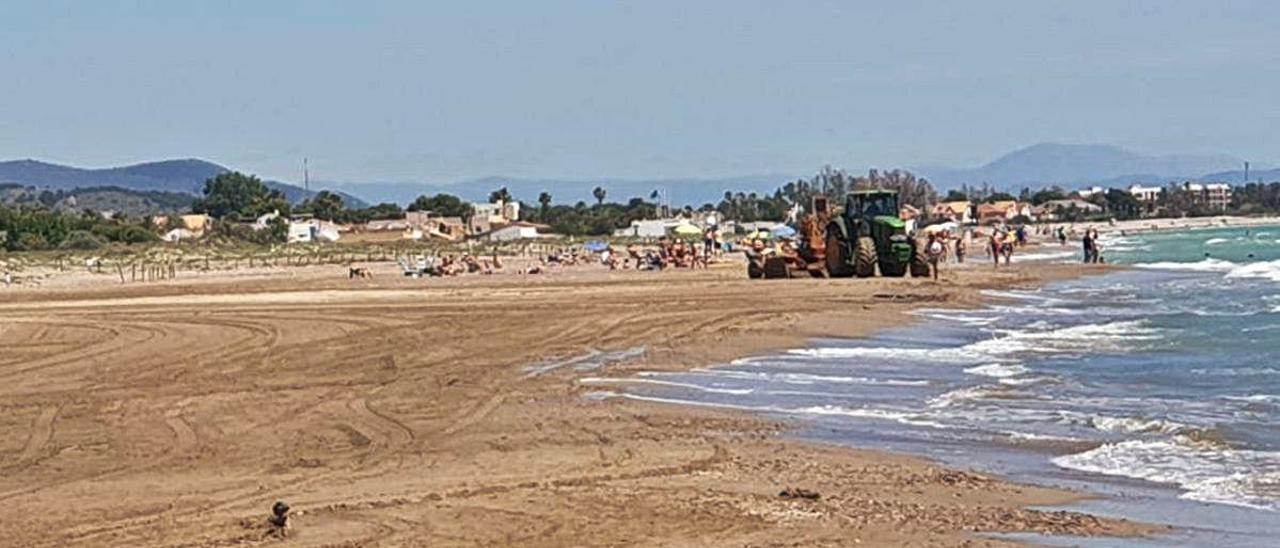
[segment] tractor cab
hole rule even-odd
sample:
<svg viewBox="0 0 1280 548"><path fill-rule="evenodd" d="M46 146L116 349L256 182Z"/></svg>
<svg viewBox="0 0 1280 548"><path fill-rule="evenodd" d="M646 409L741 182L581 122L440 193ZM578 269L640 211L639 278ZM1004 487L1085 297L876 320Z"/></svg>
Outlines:
<svg viewBox="0 0 1280 548"><path fill-rule="evenodd" d="M846 214L852 212L859 217L870 219L883 216L898 217L899 211L898 196L896 192L884 190L865 190L848 193L846 203Z"/></svg>

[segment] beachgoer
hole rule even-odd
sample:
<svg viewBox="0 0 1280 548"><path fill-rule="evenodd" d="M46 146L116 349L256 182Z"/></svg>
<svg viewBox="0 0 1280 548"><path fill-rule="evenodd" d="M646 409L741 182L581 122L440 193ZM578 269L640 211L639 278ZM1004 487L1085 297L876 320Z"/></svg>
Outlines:
<svg viewBox="0 0 1280 548"><path fill-rule="evenodd" d="M762 278L764 275L764 267L766 255L766 250L763 240L759 239L755 239L751 243L744 251L748 261L748 274L750 278Z"/></svg>
<svg viewBox="0 0 1280 548"><path fill-rule="evenodd" d="M962 235L957 238L955 244L955 254L957 261L957 263L962 264L967 252L966 235Z"/></svg>
<svg viewBox="0 0 1280 548"><path fill-rule="evenodd" d="M1092 237L1092 230L1086 230L1082 238L1083 256L1083 263L1092 263L1094 256L1094 241Z"/></svg>
<svg viewBox="0 0 1280 548"><path fill-rule="evenodd" d="M926 254L932 270L934 280L937 281L939 278L939 262L944 252L944 246L940 240L934 235L930 235L926 248Z"/></svg>
<svg viewBox="0 0 1280 548"><path fill-rule="evenodd" d="M3 278L5 286L8 287L12 285L12 275L7 269L4 273Z"/></svg>
<svg viewBox="0 0 1280 548"><path fill-rule="evenodd" d="M1057 235L1060 245L1065 246L1067 242L1067 236L1065 228L1060 225L1057 230Z"/></svg>
<svg viewBox="0 0 1280 548"><path fill-rule="evenodd" d="M1096 229L1090 229L1090 237L1092 244L1092 261L1094 264L1103 262L1101 256L1101 251L1102 247L1100 241L1099 235Z"/></svg>
<svg viewBox="0 0 1280 548"><path fill-rule="evenodd" d="M1003 241L1002 234L997 230L993 229L990 239L988 249L988 253L994 259L994 264L998 269L1000 256L1003 245Z"/></svg>

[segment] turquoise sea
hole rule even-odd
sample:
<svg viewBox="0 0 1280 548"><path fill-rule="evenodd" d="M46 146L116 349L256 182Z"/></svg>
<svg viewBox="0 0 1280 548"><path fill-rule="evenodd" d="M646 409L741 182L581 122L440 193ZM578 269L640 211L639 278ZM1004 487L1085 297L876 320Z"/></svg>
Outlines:
<svg viewBox="0 0 1280 548"><path fill-rule="evenodd" d="M1279 226L1196 230L1105 238L1103 252L1108 261L1133 268L1049 285L1034 291L988 292L992 304L977 310L919 309L920 323L857 340L815 340L810 346L682 373L652 372L625 378L592 378L582 381L618 397L750 410L797 419L802 437L921 454L952 464L999 473L1022 481L1090 490L1106 496L1076 509L1176 525L1173 535L1149 541L1094 540L1090 545L1170 545L1275 546L1280 534L1280 230ZM1051 247L1036 254L1041 260L1077 260L1077 243L1058 251Z"/></svg>

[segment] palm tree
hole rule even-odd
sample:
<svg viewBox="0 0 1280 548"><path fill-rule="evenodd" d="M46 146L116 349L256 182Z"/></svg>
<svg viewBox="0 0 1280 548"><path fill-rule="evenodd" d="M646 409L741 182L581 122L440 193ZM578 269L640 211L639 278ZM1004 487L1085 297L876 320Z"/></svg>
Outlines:
<svg viewBox="0 0 1280 548"><path fill-rule="evenodd" d="M497 203L499 202L506 203L511 201L511 196L506 186L491 192L489 198L489 203Z"/></svg>
<svg viewBox="0 0 1280 548"><path fill-rule="evenodd" d="M606 198L607 192L603 187L598 186L593 189L592 193L596 200L598 205L601 205Z"/></svg>
<svg viewBox="0 0 1280 548"><path fill-rule="evenodd" d="M542 220L546 219L552 199L551 193L544 191L538 195L538 202L540 205L540 217Z"/></svg>

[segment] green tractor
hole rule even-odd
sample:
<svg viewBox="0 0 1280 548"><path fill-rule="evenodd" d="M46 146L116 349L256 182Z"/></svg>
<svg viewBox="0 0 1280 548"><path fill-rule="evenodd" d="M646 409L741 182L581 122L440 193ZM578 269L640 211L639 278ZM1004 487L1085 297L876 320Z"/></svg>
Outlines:
<svg viewBox="0 0 1280 548"><path fill-rule="evenodd" d="M882 277L903 277L909 270L914 277L927 277L931 273L925 254L924 244L915 242L906 231L906 224L899 216L899 200L896 190L857 190L848 194L843 212L829 221L825 233L825 260L828 274L832 277L870 277L875 275L877 264Z"/></svg>

